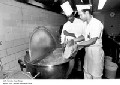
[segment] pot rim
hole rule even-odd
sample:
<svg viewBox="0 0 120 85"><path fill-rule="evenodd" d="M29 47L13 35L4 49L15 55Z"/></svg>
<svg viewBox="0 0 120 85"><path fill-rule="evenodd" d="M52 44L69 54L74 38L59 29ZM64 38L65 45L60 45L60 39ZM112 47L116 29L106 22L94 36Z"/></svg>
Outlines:
<svg viewBox="0 0 120 85"><path fill-rule="evenodd" d="M25 62L28 64L30 64L34 66L42 66L42 67L45 66L45 67L48 66L56 66L61 65L70 61L71 60L73 59L66 59L65 62L57 64L52 64L54 65L48 64L50 65L46 64L47 65L43 64L44 65L40 64L40 65L37 63L36 64L29 62Z"/></svg>

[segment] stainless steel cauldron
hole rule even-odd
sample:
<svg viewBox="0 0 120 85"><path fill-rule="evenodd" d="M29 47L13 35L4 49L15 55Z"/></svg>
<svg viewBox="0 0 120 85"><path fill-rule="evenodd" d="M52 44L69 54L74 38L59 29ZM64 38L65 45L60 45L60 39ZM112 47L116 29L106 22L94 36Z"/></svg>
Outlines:
<svg viewBox="0 0 120 85"><path fill-rule="evenodd" d="M29 49L30 53L29 51L30 55L30 62L35 61L37 60L35 59L39 60L42 60L43 59L47 56L56 48L56 44L57 42L55 38L50 32L48 29L42 26L43 27L37 27L31 34L29 42Z"/></svg>
<svg viewBox="0 0 120 85"><path fill-rule="evenodd" d="M26 54L24 61L26 66L26 71L31 73L32 76L36 79L64 79L68 77L68 76L71 72L73 68L74 64L74 59L69 59L67 60L63 63L61 63L57 65L40 65L39 66L38 61L34 62L28 62L29 60L29 54Z"/></svg>
<svg viewBox="0 0 120 85"><path fill-rule="evenodd" d="M31 73L32 76L37 79L62 79L67 78L71 71L72 71L74 64L74 59L68 59L63 62L56 64L48 65L50 64L44 65L39 64L40 61L48 57L56 48L56 42L57 42L54 37L47 29L43 27L40 27L34 31L30 39L30 48L29 52L31 53L27 53L25 57L24 56L24 60L25 64L22 66L26 65L26 71Z"/></svg>

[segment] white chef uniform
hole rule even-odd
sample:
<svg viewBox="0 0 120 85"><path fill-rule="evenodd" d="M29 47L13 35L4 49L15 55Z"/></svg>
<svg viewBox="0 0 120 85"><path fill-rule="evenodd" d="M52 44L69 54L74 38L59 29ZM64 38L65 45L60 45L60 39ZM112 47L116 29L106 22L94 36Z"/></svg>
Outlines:
<svg viewBox="0 0 120 85"><path fill-rule="evenodd" d="M76 38L77 37L80 36L84 34L84 28L85 28L85 26L84 23L79 19L75 18L75 20L73 21L73 23L71 23L70 21L66 22L63 27L62 34L61 34L61 44L63 44L65 42L75 38L70 36L65 36L63 33L64 30L68 31L69 33L74 33ZM63 57L67 58L70 57L71 54L73 53L71 51L72 49L75 49L73 47L69 47L67 48L67 47L65 48L67 50L64 52L64 56ZM74 59L70 62L70 65L71 67L74 67ZM73 68L69 69L70 70ZM68 72L69 74L70 72ZM75 48L76 48L76 47Z"/></svg>
<svg viewBox="0 0 120 85"><path fill-rule="evenodd" d="M66 41L68 41L75 38L71 36L65 36L63 33L64 30L68 31L70 33L74 33L75 35L75 37L78 37L85 34L84 33L85 24L83 23L84 22L79 19L75 18L76 19L72 22L74 23L72 23L69 21L66 22L63 27L61 37L61 44L65 42Z"/></svg>
<svg viewBox="0 0 120 85"><path fill-rule="evenodd" d="M80 30L82 30L82 25L80 24L78 19L75 19L73 23L72 23L69 21L64 24L64 26L63 26L62 34L61 34L61 44L63 44L64 42L68 40L73 39L73 37L70 37L70 36L66 36L63 33L64 30L68 31L68 32L70 32L70 33L75 33L75 36L78 37L78 35L82 33L82 31L80 31ZM62 9L63 9L64 13L66 16L70 16L72 14L73 11L68 1L67 1L64 3L61 6ZM73 59L70 61L70 68L69 71L67 75L70 73L74 66L74 59ZM81 29L79 27L78 25L81 25ZM82 21L80 21L81 23ZM81 32L81 33L78 32ZM75 25L75 24L77 24ZM79 29L79 31L78 30Z"/></svg>
<svg viewBox="0 0 120 85"><path fill-rule="evenodd" d="M66 16L70 16L71 15L73 11L68 1L66 1L66 2L61 5L60 5L63 10L63 11ZM69 67L70 67L68 71L68 74L65 75L69 75L71 72L74 66L74 59L72 59L69 63ZM67 23L66 22L64 26L62 27L66 26L66 23L67 25L68 23L67 27L64 28L66 28L69 26L70 22L67 22ZM64 42L64 38L61 39L62 43L61 41L62 44ZM62 36L60 37L64 36L63 33L63 29L62 31Z"/></svg>
<svg viewBox="0 0 120 85"><path fill-rule="evenodd" d="M84 68L85 72L84 73L84 77L85 79L96 78L101 78L103 71L104 57L104 53L102 49L102 39L103 25L100 21L94 18L92 18L90 22L88 22L90 23L86 25L85 34L85 41L87 41L91 39L92 38L98 37L98 38L95 44L91 45L90 46L85 48L86 52L85 58L84 61Z"/></svg>
<svg viewBox="0 0 120 85"><path fill-rule="evenodd" d="M79 19L75 18L75 19L72 24L69 20L66 24L65 22L65 26L64 24L62 32L61 37L61 44L72 39L73 39L75 38L71 36L67 36L63 34L64 29L65 30L69 32L70 33L74 33L76 37L78 37L84 34L84 29L85 25L84 25L83 21L82 21ZM71 46L72 47L68 47L68 49L66 46L67 51L66 52L64 56L65 56L65 58L71 57L70 56L72 53L72 49L74 49L74 47L75 47L75 50L77 46ZM71 53L70 54L70 52L71 52ZM69 55L68 56L68 54L69 54Z"/></svg>

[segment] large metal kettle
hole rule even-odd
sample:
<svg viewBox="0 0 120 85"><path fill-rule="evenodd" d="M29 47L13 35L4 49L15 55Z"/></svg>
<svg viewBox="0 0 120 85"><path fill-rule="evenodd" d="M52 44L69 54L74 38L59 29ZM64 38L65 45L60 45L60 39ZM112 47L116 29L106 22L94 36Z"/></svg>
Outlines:
<svg viewBox="0 0 120 85"><path fill-rule="evenodd" d="M56 41L54 37L49 31L48 29L42 26L38 27L33 31L33 32L30 37L29 46L29 51L30 55L29 53L30 57L29 62L33 62L39 60L39 61L46 57L47 56L52 52L53 52L53 51L56 47Z"/></svg>

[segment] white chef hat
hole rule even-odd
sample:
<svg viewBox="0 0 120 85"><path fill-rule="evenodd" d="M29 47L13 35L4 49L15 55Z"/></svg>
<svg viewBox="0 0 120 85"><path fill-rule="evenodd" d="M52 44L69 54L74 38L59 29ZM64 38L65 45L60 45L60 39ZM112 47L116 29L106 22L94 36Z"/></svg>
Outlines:
<svg viewBox="0 0 120 85"><path fill-rule="evenodd" d="M81 11L83 9L91 9L91 6L93 5L89 4L87 5L76 5L77 11Z"/></svg>
<svg viewBox="0 0 120 85"><path fill-rule="evenodd" d="M66 16L70 16L72 14L73 10L71 7L71 6L67 0L66 2L61 5L60 5L64 12L64 13Z"/></svg>

